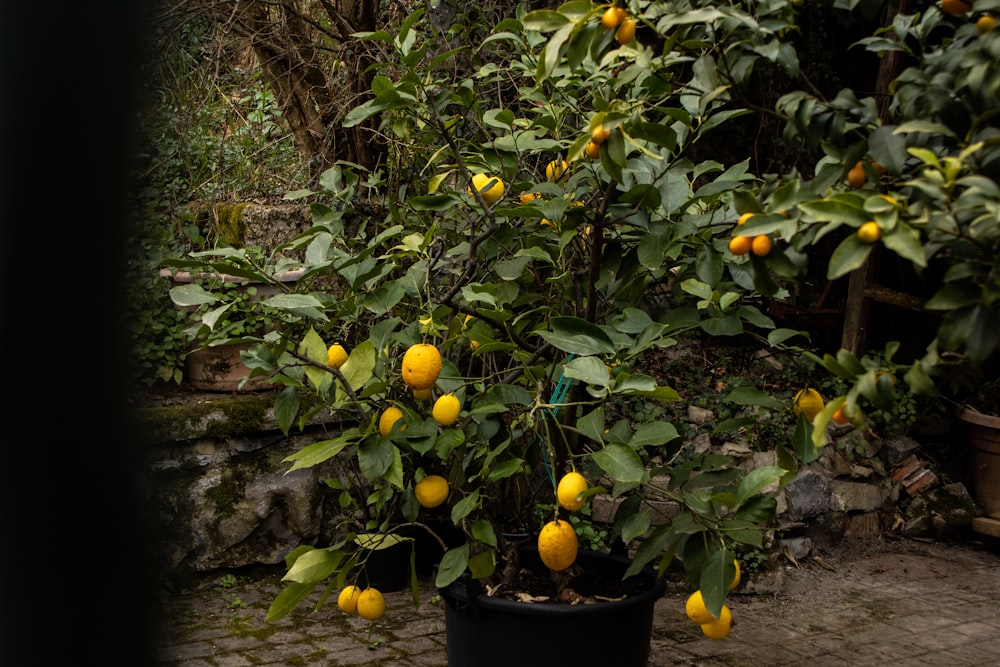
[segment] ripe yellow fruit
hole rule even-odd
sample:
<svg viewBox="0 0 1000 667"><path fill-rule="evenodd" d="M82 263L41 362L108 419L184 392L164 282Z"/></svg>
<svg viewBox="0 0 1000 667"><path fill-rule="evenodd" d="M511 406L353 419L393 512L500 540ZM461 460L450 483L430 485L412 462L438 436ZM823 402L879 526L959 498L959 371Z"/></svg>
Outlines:
<svg viewBox="0 0 1000 667"><path fill-rule="evenodd" d="M710 613L705 606L701 591L696 589L688 598L685 604L685 611L689 619L700 625L716 620Z"/></svg>
<svg viewBox="0 0 1000 667"><path fill-rule="evenodd" d="M600 154L600 145L593 141L587 143L584 151L586 156L590 159L595 159L599 158Z"/></svg>
<svg viewBox="0 0 1000 667"><path fill-rule="evenodd" d="M745 235L736 235L729 242L728 248L731 253L738 256L746 254L751 251L753 238Z"/></svg>
<svg viewBox="0 0 1000 667"><path fill-rule="evenodd" d="M610 7L603 13L601 20L602 26L607 30L612 30L619 26L619 25L623 19L623 10L619 11L622 8Z"/></svg>
<svg viewBox="0 0 1000 667"><path fill-rule="evenodd" d="M863 163L859 161L856 165L849 170L847 177L847 181L850 187L857 189L863 187L867 179Z"/></svg>
<svg viewBox="0 0 1000 667"><path fill-rule="evenodd" d="M861 225L857 232L859 239L865 243L874 243L881 238L881 231L877 223L872 220Z"/></svg>
<svg viewBox="0 0 1000 667"><path fill-rule="evenodd" d="M449 485L446 479L439 475L427 475L414 486L414 492L418 502L422 507L429 508L434 508L440 505L447 499L449 492Z"/></svg>
<svg viewBox="0 0 1000 667"><path fill-rule="evenodd" d="M723 605L718 619L714 619L707 623L701 624L701 628L704 634L708 637L715 640L721 640L726 638L729 634L731 629L732 619L731 611L728 606Z"/></svg>
<svg viewBox="0 0 1000 667"><path fill-rule="evenodd" d="M636 22L632 19L627 19L623 21L616 34L617 41L622 45L626 45L633 41L636 31Z"/></svg>
<svg viewBox="0 0 1000 667"><path fill-rule="evenodd" d="M432 396L431 389L427 389L419 390L413 390L413 396L415 400L422 401L428 401Z"/></svg>
<svg viewBox="0 0 1000 667"><path fill-rule="evenodd" d="M991 31L995 28L996 22L995 17L988 15L982 15L977 19L976 26L979 34L985 34Z"/></svg>
<svg viewBox="0 0 1000 667"><path fill-rule="evenodd" d="M578 538L571 524L567 521L557 520L546 523L541 530L538 537L538 549L541 560L549 568L556 571L565 570L575 562L578 551Z"/></svg>
<svg viewBox="0 0 1000 667"><path fill-rule="evenodd" d="M556 182L563 179L568 176L569 164L564 160L554 161L549 162L545 171L547 180L551 182Z"/></svg>
<svg viewBox="0 0 1000 667"><path fill-rule="evenodd" d="M475 191L479 192L483 200L488 203L494 203L502 197L504 193L505 187L502 180L482 173L478 173L473 176L472 181ZM484 190L489 183L495 179L496 182L487 190ZM468 188L469 194L473 194L472 188Z"/></svg>
<svg viewBox="0 0 1000 667"><path fill-rule="evenodd" d="M432 409L432 416L436 422L443 426L450 426L455 423L458 419L461 407L461 403L454 393L449 393L441 396L436 400Z"/></svg>
<svg viewBox="0 0 1000 667"><path fill-rule="evenodd" d="M773 244L769 236L764 234L754 236L754 237L751 243L751 248L754 254L761 257L766 256L770 253Z"/></svg>
<svg viewBox="0 0 1000 667"><path fill-rule="evenodd" d="M793 410L796 415L804 415L808 422L812 422L816 415L821 412L824 406L824 401L819 392L812 388L805 388L796 393L793 400Z"/></svg>
<svg viewBox="0 0 1000 667"><path fill-rule="evenodd" d="M751 218L756 214L752 212L746 212L741 214L737 222L737 225L741 225L744 224Z"/></svg>
<svg viewBox="0 0 1000 667"><path fill-rule="evenodd" d="M337 604L339 609L345 613L349 614L353 614L357 612L358 599L362 590L354 585L347 585L341 592L338 597Z"/></svg>
<svg viewBox="0 0 1000 667"><path fill-rule="evenodd" d="M437 380L442 367L442 361L440 353L434 345L423 343L418 343L409 347L403 357L401 369L403 381L412 389L420 390L431 388Z"/></svg>
<svg viewBox="0 0 1000 667"><path fill-rule="evenodd" d="M579 497L588 487L588 483L585 477L577 471L571 471L562 477L557 486L557 498L560 505L564 508L571 511L579 509L585 504L585 499Z"/></svg>
<svg viewBox="0 0 1000 667"><path fill-rule="evenodd" d="M470 348L474 353L479 348L481 344L479 341L475 340L470 340Z"/></svg>
<svg viewBox="0 0 1000 667"><path fill-rule="evenodd" d="M610 130L605 129L602 125L598 125L591 131L591 142L595 144L599 145L606 141L610 136Z"/></svg>
<svg viewBox="0 0 1000 667"><path fill-rule="evenodd" d="M739 584L741 580L741 571L740 566L738 560L734 559L735 573L733 581L730 583L729 590L735 589Z"/></svg>
<svg viewBox="0 0 1000 667"><path fill-rule="evenodd" d="M540 196L536 193L526 192L520 195L519 200L522 204L526 204L538 198Z"/></svg>
<svg viewBox="0 0 1000 667"><path fill-rule="evenodd" d="M363 618L370 621L375 621L381 618L385 611L385 602L384 597L380 591L375 588L367 588L358 595L357 608L357 613Z"/></svg>
<svg viewBox="0 0 1000 667"><path fill-rule="evenodd" d="M962 0L941 0L940 5L942 11L955 16L960 16L968 13L971 9L971 4Z"/></svg>
<svg viewBox="0 0 1000 667"><path fill-rule="evenodd" d="M379 420L379 431L381 435L386 437L390 434L395 423L403 419L403 413L397 406L390 406L384 410ZM400 429L405 429L405 423Z"/></svg>
<svg viewBox="0 0 1000 667"><path fill-rule="evenodd" d="M335 343L328 348L328 361L327 365L333 368L339 369L346 361L349 355L340 343Z"/></svg>

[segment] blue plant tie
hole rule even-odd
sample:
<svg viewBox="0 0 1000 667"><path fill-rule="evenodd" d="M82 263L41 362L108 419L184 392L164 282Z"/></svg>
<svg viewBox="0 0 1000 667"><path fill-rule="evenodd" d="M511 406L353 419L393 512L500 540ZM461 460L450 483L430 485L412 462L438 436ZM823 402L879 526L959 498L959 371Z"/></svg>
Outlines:
<svg viewBox="0 0 1000 667"><path fill-rule="evenodd" d="M554 417L558 411L560 406L564 400L569 388L572 384L573 380L565 376L564 372L560 377L558 381L551 397L549 403L556 406L550 409L550 412ZM575 358L575 354L571 354L567 360L567 364Z"/></svg>

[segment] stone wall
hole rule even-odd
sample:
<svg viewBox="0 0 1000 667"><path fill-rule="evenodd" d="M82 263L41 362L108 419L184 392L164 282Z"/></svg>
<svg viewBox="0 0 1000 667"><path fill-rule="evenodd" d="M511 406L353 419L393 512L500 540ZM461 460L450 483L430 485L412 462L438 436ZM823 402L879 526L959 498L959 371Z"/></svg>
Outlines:
<svg viewBox="0 0 1000 667"><path fill-rule="evenodd" d="M338 514L336 499L326 492L323 480L336 473L332 463L286 474L290 464L282 460L303 446L334 435L333 419L327 413L302 432L285 437L273 420L273 393L219 394L180 392L177 397L156 400L138 412L149 439L148 512L154 539L154 560L168 577L257 565L278 564L296 545L329 543ZM829 443L820 459L799 469L793 481L778 493L779 526L774 535L801 550L801 533L820 530L832 537L868 537L891 531L913 536L942 537L968 526L978 509L961 482L949 482L939 475L921 443L909 437L873 441L863 450L864 439L850 426L828 430ZM773 452L756 452L738 438L715 446L704 433L689 444L700 452L713 447L749 467L774 464ZM615 502L599 496L593 502L595 520L613 521ZM696 424L714 419L710 412L691 407L687 420ZM676 508L664 501L655 519L662 522L676 513Z"/></svg>
<svg viewBox="0 0 1000 667"><path fill-rule="evenodd" d="M302 431L285 437L272 417L274 393L216 394L180 391L174 396L137 410L148 440L147 513L152 535L152 560L164 578L183 577L190 574L255 565L280 563L289 551L302 544L314 544L328 537L329 526L336 514L336 506L322 481L335 472L332 464L287 473L290 464L282 460L305 445L329 437L325 425L317 420Z"/></svg>

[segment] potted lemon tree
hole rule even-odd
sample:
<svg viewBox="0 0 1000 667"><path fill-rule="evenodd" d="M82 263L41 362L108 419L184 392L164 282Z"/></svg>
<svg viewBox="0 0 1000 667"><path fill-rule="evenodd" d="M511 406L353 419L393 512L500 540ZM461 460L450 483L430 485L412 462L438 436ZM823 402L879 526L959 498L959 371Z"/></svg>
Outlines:
<svg viewBox="0 0 1000 667"><path fill-rule="evenodd" d="M745 470L727 456L680 451L684 440L669 421L630 414L623 399L670 403L679 395L643 370L644 355L672 346L688 331L720 336L758 335L765 345L790 337L761 312L758 286L769 282L764 250L754 262L726 251L727 234L736 216L731 193L750 177L745 164L693 163L685 154L731 117L724 99L704 93L698 118L678 91L656 85L652 71L677 64L635 41L636 21L655 21L663 10L640 2L637 13L587 2L528 14L504 24L482 47L498 65L456 80L440 66L458 53L434 53L437 29L417 11L395 35L380 31L364 37L391 54L373 85L374 98L347 113L348 125L378 116L398 139L389 148L416 167L382 177L340 164L322 174L319 189L289 194L312 201L315 224L292 244L306 250L306 271L334 274L344 289L302 337L272 336L245 355L247 364L281 388L274 411L283 428L291 431L320 409L337 414L343 428L289 458L289 470L348 460L371 485L364 502L380 510L367 529L387 536L408 528L431 532L442 519L457 534L441 540L434 580L447 603L449 660L459 665L511 659L497 651L499 618L526 616L512 632L547 645L553 627L585 636L610 627L633 633L612 646L572 640L558 650L561 659L594 661L602 650L616 664L646 664L653 604L663 590L662 572L679 563L692 587L689 615L712 639L727 637L732 620L725 596L740 579L736 548L759 548L776 511L775 489L794 472L794 453L786 452L781 465ZM374 591L363 602L364 580L340 544L300 547L287 556L286 587L270 606L270 620L289 614L322 584L346 611L377 619L383 607ZM619 500L612 531L616 554L580 549L577 531L590 498L600 492ZM353 234L344 224L362 187L387 199L385 219L371 219ZM682 509L668 524L654 525L649 498L676 500ZM406 188L388 185L408 177Z"/></svg>

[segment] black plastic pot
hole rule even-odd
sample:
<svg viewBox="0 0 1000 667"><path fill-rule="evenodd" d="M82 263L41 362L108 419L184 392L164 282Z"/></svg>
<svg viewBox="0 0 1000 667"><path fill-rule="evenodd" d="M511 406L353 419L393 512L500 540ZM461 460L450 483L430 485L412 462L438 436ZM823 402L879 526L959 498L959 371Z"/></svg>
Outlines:
<svg viewBox="0 0 1000 667"><path fill-rule="evenodd" d="M648 568L636 576L642 578L644 591L621 600L574 605L554 602L530 603L487 597L475 580L465 576L439 591L445 604L448 667L550 667L554 664L613 665L617 667L646 667L649 654L654 606L665 590L667 581L655 578L655 573ZM576 561L584 568L609 568L620 578L630 564L626 558L581 550ZM519 550L522 567L542 567L535 548L523 545Z"/></svg>

